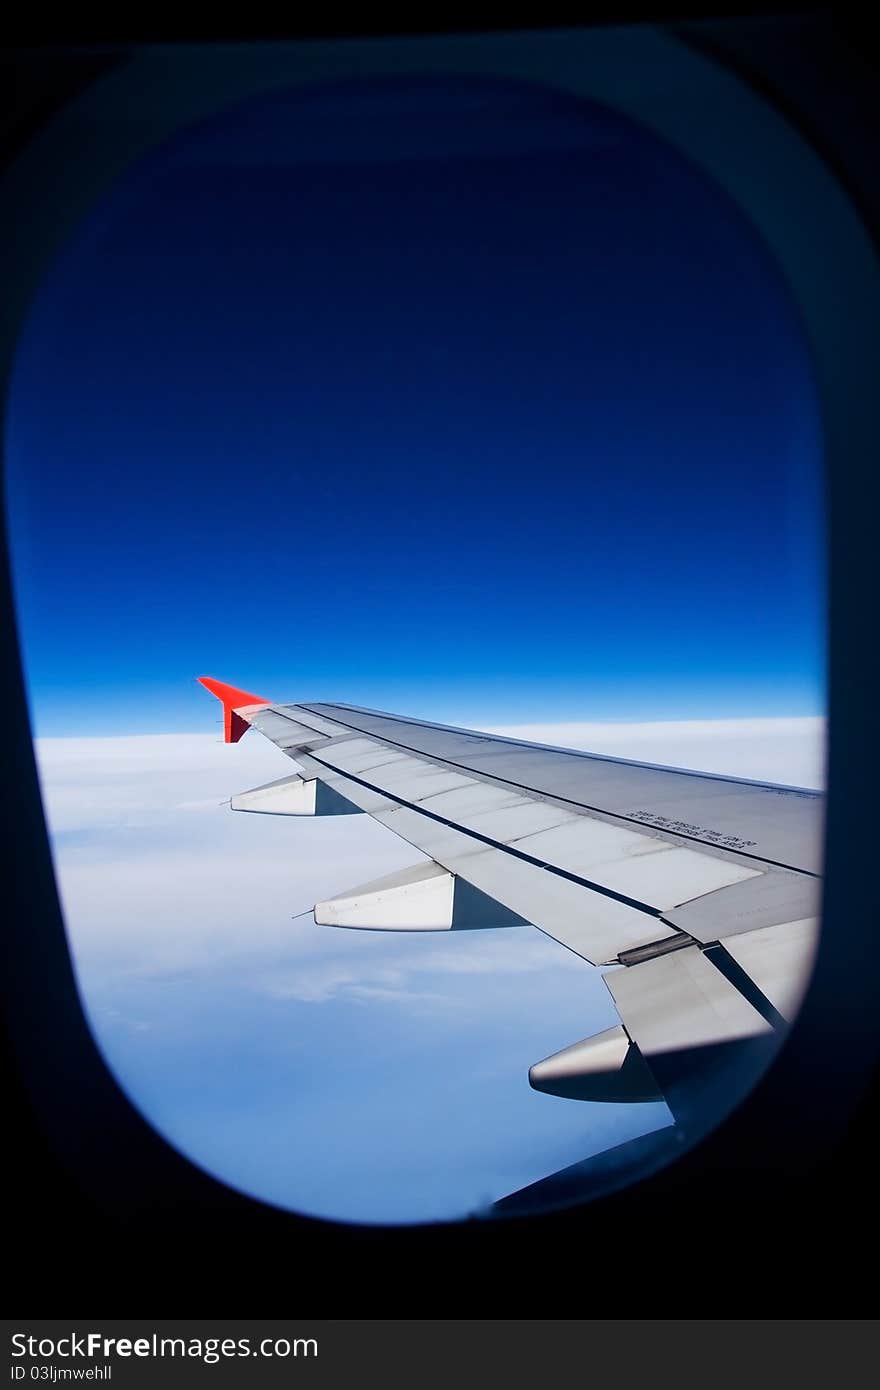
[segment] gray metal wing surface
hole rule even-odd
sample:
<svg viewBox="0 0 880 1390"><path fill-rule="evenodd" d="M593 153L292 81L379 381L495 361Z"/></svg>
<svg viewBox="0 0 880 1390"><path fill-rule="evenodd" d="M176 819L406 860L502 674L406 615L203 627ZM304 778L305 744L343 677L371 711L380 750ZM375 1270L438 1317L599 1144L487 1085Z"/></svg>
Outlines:
<svg viewBox="0 0 880 1390"><path fill-rule="evenodd" d="M531 1067L530 1081L537 1090L582 1099L637 1101L666 1096L675 1108L678 1082L696 1057L716 1059L781 1036L809 982L818 937L824 798L816 792L546 746L340 704L271 704L207 679L204 683L225 702L229 742L250 725L271 740L297 765L294 775L232 799L233 809L285 814L367 813L426 855L430 862L360 886L314 908L318 923L364 929L455 930L528 923L601 969L621 1022L614 1028L574 1043Z"/></svg>

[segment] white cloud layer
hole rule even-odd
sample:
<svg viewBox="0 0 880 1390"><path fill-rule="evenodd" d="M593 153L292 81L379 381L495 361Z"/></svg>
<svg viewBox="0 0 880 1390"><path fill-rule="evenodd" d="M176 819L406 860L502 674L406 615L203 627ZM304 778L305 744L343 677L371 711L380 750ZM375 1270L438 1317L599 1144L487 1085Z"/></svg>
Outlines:
<svg viewBox="0 0 880 1390"><path fill-rule="evenodd" d="M816 717L673 721L623 724L585 723L531 724L494 728L484 730L513 738L602 753L633 760L805 788L822 789L825 783L825 717Z"/></svg>
<svg viewBox="0 0 880 1390"><path fill-rule="evenodd" d="M258 1196L319 1214L358 1220L413 1220L452 1217L604 1147L669 1122L665 1107L584 1106L535 1095L525 1082L530 1062L616 1021L599 972L531 928L424 936L317 928L308 911L314 902L423 857L365 815L311 820L229 813L233 793L283 775L291 765L273 745L252 735L233 749L209 734L37 740L37 756L65 916L83 998L107 1060L135 1101L171 1141L209 1170ZM498 733L651 761L808 786L822 785L823 721L800 719L628 725L533 725ZM419 1095L433 1098L421 1128L412 1122L412 1068L420 1073ZM320 1158L332 1137L351 1160ZM364 1137L381 1115L382 1142ZM293 1137L280 1154L280 1134Z"/></svg>

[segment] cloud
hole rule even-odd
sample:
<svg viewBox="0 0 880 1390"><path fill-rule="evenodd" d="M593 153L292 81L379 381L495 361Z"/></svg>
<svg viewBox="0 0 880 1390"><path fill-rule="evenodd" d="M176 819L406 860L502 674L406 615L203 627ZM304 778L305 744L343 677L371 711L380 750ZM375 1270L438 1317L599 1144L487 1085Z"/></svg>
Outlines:
<svg viewBox="0 0 880 1390"><path fill-rule="evenodd" d="M811 717L641 722L625 724L591 723L540 723L486 728L482 731L539 743L607 754L628 759L820 790L825 784L826 720L820 716Z"/></svg>
<svg viewBox="0 0 880 1390"><path fill-rule="evenodd" d="M422 1001L426 992L420 977L552 973L570 967L569 952L530 929L428 935L347 932L295 920L318 900L425 858L367 816L302 819L229 813L228 801L235 792L285 774L294 765L268 742L252 735L233 749L205 735L151 735L107 738L39 739L36 748L66 918L81 976L106 981L112 976L154 978L189 970L242 969L251 989L290 990L290 998L318 1002L377 988ZM543 724L500 729L507 736L704 769L734 771L816 786L824 754L823 719L762 719L628 724ZM399 972L392 983L381 972Z"/></svg>
<svg viewBox="0 0 880 1390"><path fill-rule="evenodd" d="M316 927L306 912L315 901L424 858L368 816L311 819L231 814L227 803L234 792L285 775L292 765L272 744L253 736L231 749L212 736L161 735L98 739L40 739L37 754L61 897L81 991L99 1044L121 1085L166 1138L218 1177L259 1197L301 1210L343 1219L404 1221L451 1218L605 1147L670 1123L666 1106L618 1107L563 1102L529 1090L529 1064L616 1021L600 972L531 928L431 934L356 932ZM727 721L716 725L536 726L506 733L648 760L731 770L727 758L752 775L807 781L795 774L821 762L821 722Z"/></svg>
<svg viewBox="0 0 880 1390"><path fill-rule="evenodd" d="M401 968L395 969L361 963L358 968L330 963L301 973L273 977L264 983L264 991L270 997L308 1003L322 1003L335 998L359 999L420 1008L427 1006L455 1007L457 1003L454 993L414 989L410 984L411 972ZM421 961L419 966L424 970L426 963Z"/></svg>

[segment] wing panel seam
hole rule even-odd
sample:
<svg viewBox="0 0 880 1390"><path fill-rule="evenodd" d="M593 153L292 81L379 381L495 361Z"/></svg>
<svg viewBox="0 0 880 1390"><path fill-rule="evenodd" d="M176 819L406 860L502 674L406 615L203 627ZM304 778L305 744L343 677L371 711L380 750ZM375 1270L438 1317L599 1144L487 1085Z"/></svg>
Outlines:
<svg viewBox="0 0 880 1390"><path fill-rule="evenodd" d="M390 792L320 758L310 752L308 756L322 767L404 808L414 811L426 818L530 864L659 920L664 909L654 907L530 855L511 846L463 826L454 821L428 810L417 804L402 799ZM677 933L680 929L664 922Z"/></svg>
<svg viewBox="0 0 880 1390"><path fill-rule="evenodd" d="M535 793L537 789L515 781L490 774L481 775L479 771L452 759L426 753L422 750L416 749L404 743L390 738L383 734L377 734L340 721L341 725L368 738L377 738L382 742L400 748L416 757L421 756L467 772L478 780L485 781L488 775L495 784L499 783L516 788L521 791ZM538 794L547 796L555 801L559 801L586 811L590 811L638 826L644 831L647 823L632 817L584 802L576 801L570 798L547 792ZM820 873L795 866L746 851L740 849L727 851L737 857L748 859L816 879L823 878ZM725 848L709 840L679 832L670 831L665 833L676 838L704 845L711 849ZM680 770L660 768L654 770L669 771L677 771L681 775L690 775L706 777L710 774L688 773ZM456 733L469 733L465 730L455 730ZM485 738L492 739L492 735L486 735ZM647 824L647 829L656 828ZM281 716L292 719L294 716ZM309 710L309 706L302 707ZM576 754L576 749L571 751ZM314 713L318 711L308 711Z"/></svg>

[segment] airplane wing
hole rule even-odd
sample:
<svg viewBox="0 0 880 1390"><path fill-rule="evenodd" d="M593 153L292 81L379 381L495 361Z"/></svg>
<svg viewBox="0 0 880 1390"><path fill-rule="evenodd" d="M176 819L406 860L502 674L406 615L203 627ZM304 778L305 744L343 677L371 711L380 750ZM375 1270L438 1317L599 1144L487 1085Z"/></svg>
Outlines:
<svg viewBox="0 0 880 1390"><path fill-rule="evenodd" d="M484 734L336 703L273 704L207 677L200 682L224 703L226 742L236 742L250 726L260 731L296 763L295 774L232 798L235 810L282 814L367 813L429 857L430 862L352 889L314 908L317 923L362 929L455 930L530 924L601 969L621 1022L614 1028L574 1043L531 1067L530 1083L538 1090L573 1099L631 1102L665 1098L681 1120L695 1074L717 1076L751 1049L757 1057L775 1048L796 1011L809 979L818 937L824 797L813 791L659 766Z"/></svg>

